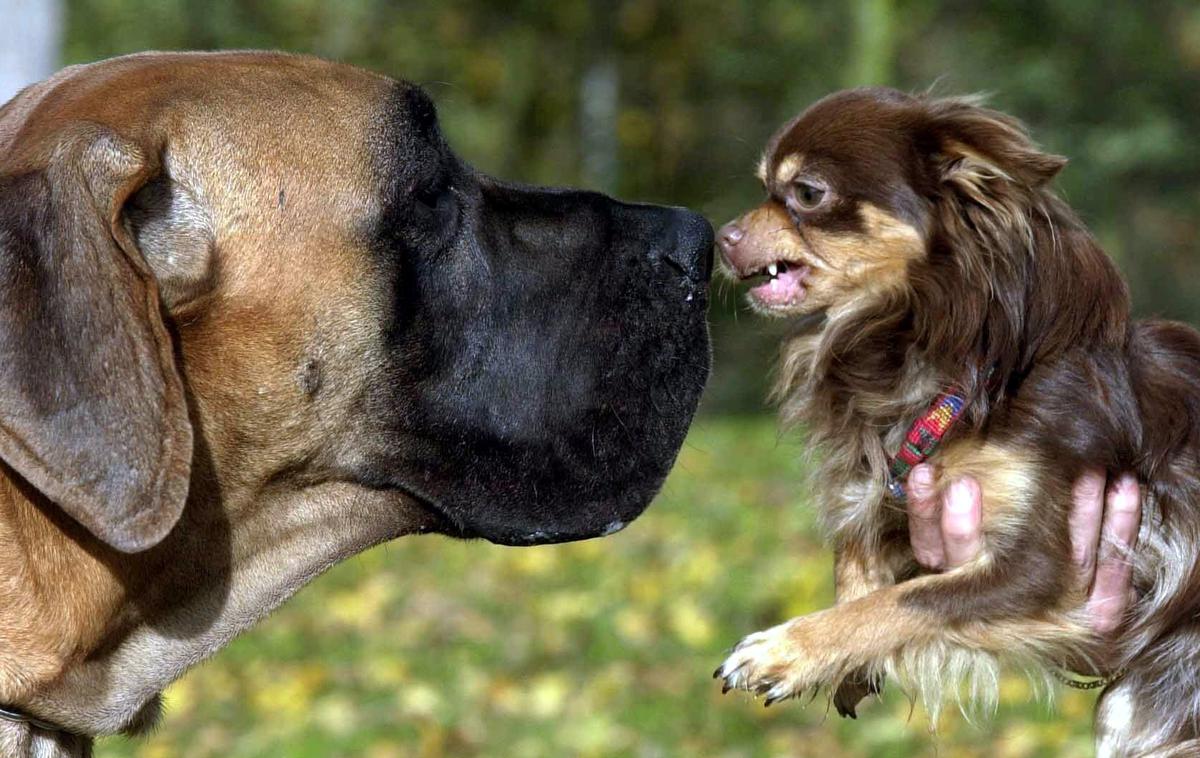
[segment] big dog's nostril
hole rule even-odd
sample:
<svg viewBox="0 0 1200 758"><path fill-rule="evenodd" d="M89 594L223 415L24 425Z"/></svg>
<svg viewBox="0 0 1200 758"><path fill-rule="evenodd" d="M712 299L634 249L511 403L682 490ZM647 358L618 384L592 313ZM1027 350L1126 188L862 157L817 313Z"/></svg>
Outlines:
<svg viewBox="0 0 1200 758"><path fill-rule="evenodd" d="M704 285L709 281L713 265L714 241L714 228L704 216L683 208L636 204L613 203L614 221L621 227L631 229L646 246L646 255L656 264L664 264L694 285Z"/></svg>
<svg viewBox="0 0 1200 758"><path fill-rule="evenodd" d="M684 209L673 209L674 217L675 244L666 256L667 261L694 282L701 283L707 282L711 275L713 244L713 233L712 226L703 216Z"/></svg>

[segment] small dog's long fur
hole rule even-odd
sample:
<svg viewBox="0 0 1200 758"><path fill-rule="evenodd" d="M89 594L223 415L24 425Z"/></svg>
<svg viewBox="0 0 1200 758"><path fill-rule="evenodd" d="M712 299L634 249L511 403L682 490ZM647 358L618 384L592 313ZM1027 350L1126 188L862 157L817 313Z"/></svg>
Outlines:
<svg viewBox="0 0 1200 758"><path fill-rule="evenodd" d="M757 311L794 319L797 331L783 345L775 394L785 421L804 428L818 455L812 488L837 556L838 605L744 639L719 671L729 686L750 689L776 701L827 684L846 715L884 672L933 707L968 675L967 696L988 699L1000 663L1084 669L1096 661L1120 675L1105 691L1096 720L1101 754L1200 754L1200 372L1200 334L1186 325L1158 320L1132 321L1126 285L1075 213L1047 187L1066 160L1039 151L1018 122L971 99L912 96L886 89L859 89L831 95L788 124L769 143L759 172L769 198L720 232L727 269L743 279L777 262L792 272L792 299L750 297ZM940 391L953 385L968 397L969 409L933 458L940 486L965 473L979 478L985 497L983 555L967 566L940 574L922 573L911 555L903 506L885 494L889 461L910 425ZM1085 468L1136 473L1142 492L1142 527L1133 559L1136 601L1111 641L1094 637L1082 613L1088 587L1072 561L1068 522L1072 483Z"/></svg>

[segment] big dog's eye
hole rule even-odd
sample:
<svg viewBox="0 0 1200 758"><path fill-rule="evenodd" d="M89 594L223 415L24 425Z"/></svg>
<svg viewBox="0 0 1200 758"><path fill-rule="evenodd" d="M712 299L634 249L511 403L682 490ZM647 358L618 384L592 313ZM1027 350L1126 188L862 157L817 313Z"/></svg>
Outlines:
<svg viewBox="0 0 1200 758"><path fill-rule="evenodd" d="M413 249L429 252L442 249L458 230L460 211L459 194L452 183L453 175L446 174L410 180L398 199L396 231L404 235L404 242Z"/></svg>
<svg viewBox="0 0 1200 758"><path fill-rule="evenodd" d="M823 203L828 193L825 188L813 183L798 179L792 186L792 200L800 210L810 211L816 209Z"/></svg>
<svg viewBox="0 0 1200 758"><path fill-rule="evenodd" d="M417 183L410 191L411 201L411 220L413 228L426 236L427 241L441 243L454 231L458 217L458 206L456 194L449 177L445 176Z"/></svg>
<svg viewBox="0 0 1200 758"><path fill-rule="evenodd" d="M452 191L448 182L443 181L439 182L431 182L415 186L413 190L413 199L428 211L437 213L445 209L451 200Z"/></svg>

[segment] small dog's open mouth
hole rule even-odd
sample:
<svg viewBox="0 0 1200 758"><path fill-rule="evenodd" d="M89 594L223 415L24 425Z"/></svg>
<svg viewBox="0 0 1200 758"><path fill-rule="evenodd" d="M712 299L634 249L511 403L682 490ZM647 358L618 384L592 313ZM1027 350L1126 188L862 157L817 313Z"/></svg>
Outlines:
<svg viewBox="0 0 1200 758"><path fill-rule="evenodd" d="M781 260L772 263L765 267L742 278L743 282L753 282L765 276L766 280L752 286L748 294L765 307L786 307L798 305L803 301L807 293L806 284L811 271L811 266Z"/></svg>

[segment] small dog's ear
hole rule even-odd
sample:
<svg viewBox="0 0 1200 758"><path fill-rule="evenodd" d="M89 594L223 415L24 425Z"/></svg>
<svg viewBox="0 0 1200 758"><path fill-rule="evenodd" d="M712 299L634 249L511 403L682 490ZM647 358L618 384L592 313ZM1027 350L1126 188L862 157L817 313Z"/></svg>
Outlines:
<svg viewBox="0 0 1200 758"><path fill-rule="evenodd" d="M1033 142L1020 122L1004 114L978 105L974 100L966 98L950 98L930 101L926 104L928 142L933 148L934 169L943 181L974 194L984 185L997 181L1013 183L1029 189L1038 188L1053 178L1067 163L1067 158L1042 152Z"/></svg>
<svg viewBox="0 0 1200 758"><path fill-rule="evenodd" d="M144 550L159 542L179 519L189 489L192 433L171 340L163 320L156 283L120 220L124 202L153 175L155 158L131 142L98 125L82 124L63 128L33 167L0 169L0 456L16 473L106 544L126 552Z"/></svg>

